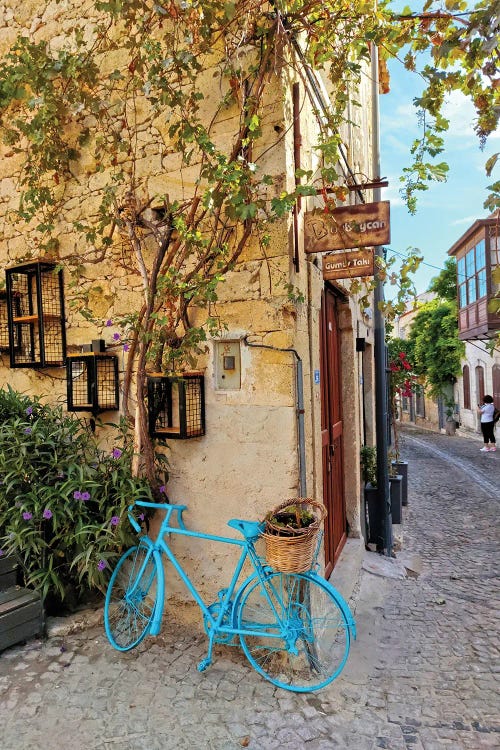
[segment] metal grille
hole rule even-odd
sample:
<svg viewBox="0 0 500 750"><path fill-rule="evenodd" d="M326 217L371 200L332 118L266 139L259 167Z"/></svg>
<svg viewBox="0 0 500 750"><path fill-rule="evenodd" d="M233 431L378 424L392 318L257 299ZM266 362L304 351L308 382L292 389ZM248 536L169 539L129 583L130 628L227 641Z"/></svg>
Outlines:
<svg viewBox="0 0 500 750"><path fill-rule="evenodd" d="M205 429L204 376L199 374L186 374L181 377L165 376L148 376L148 410L150 435L157 438L186 439L204 436Z"/></svg>
<svg viewBox="0 0 500 750"><path fill-rule="evenodd" d="M0 351L9 351L9 342L8 319L8 315L7 296L6 291L0 289Z"/></svg>
<svg viewBox="0 0 500 750"><path fill-rule="evenodd" d="M65 337L63 289L62 271L55 271L55 264L36 262L11 268L6 270L7 290L9 340L11 367L36 367L59 366L65 363L66 342Z"/></svg>
<svg viewBox="0 0 500 750"><path fill-rule="evenodd" d="M87 411L97 414L102 411L115 410L119 409L118 368L118 361L116 355L100 355L91 354L85 355L69 356L67 360L67 391L68 411Z"/></svg>

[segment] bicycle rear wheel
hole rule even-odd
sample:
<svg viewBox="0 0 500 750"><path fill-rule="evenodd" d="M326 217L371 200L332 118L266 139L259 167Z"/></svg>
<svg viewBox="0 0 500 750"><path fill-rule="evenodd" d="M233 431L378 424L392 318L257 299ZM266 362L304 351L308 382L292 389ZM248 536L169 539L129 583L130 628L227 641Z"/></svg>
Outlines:
<svg viewBox="0 0 500 750"><path fill-rule="evenodd" d="M324 687L338 676L346 662L350 646L350 633L346 616L336 600L329 585L308 574L293 574L271 573L263 585L258 579L243 595L238 614L238 628L255 631L254 635L240 635L242 648L253 667L268 680L279 687L296 692L310 692Z"/></svg>
<svg viewBox="0 0 500 750"><path fill-rule="evenodd" d="M155 610L157 569L152 547L141 544L128 550L120 559L111 577L107 591L104 610L104 620L106 635L114 648L121 651L127 651L138 645L146 635L150 627Z"/></svg>

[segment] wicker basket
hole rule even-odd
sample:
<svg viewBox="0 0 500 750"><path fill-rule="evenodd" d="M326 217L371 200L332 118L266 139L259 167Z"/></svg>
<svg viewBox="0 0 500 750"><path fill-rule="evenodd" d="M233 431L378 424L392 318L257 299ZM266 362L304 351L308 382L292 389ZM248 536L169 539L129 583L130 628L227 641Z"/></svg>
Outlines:
<svg viewBox="0 0 500 750"><path fill-rule="evenodd" d="M268 516L271 516L291 505L298 506L303 509L313 512L315 519L308 527L301 529L295 529L291 527L279 527L274 525L267 516L265 522L266 526L263 535L265 542L267 564L277 571L287 573L298 573L308 571L312 566L320 526L327 513L326 508L320 503L309 498L297 498L286 501L274 509Z"/></svg>

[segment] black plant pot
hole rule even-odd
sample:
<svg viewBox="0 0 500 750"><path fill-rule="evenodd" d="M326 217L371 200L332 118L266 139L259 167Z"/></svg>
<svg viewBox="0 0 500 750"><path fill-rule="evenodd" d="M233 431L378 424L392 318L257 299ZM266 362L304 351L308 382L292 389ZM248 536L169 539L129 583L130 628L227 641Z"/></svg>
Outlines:
<svg viewBox="0 0 500 750"><path fill-rule="evenodd" d="M392 465L398 474L402 476L402 505L407 507L408 503L408 462L404 461L393 461Z"/></svg>
<svg viewBox="0 0 500 750"><path fill-rule="evenodd" d="M402 521L402 499L403 475L389 476L390 488L391 509L392 523L395 524L400 524Z"/></svg>
<svg viewBox="0 0 500 750"><path fill-rule="evenodd" d="M383 519L379 505L378 498L378 489L368 482L365 486L364 493L366 515L367 537L366 542L374 544L378 546L383 545Z"/></svg>

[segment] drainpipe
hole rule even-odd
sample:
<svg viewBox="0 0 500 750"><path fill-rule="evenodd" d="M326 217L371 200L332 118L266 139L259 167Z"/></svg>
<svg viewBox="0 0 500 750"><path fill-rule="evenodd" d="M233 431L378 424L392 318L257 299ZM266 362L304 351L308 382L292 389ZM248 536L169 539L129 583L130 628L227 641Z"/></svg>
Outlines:
<svg viewBox="0 0 500 750"><path fill-rule="evenodd" d="M376 417L377 473L377 483L378 493L377 504L382 535L381 546L386 556L391 556L393 543L392 536L392 522L390 502L390 490L387 458L388 450L388 436L387 432L388 414L387 379L385 345L385 322L379 305L384 301L384 284L376 275L376 284L374 294L374 341ZM374 179L380 178L380 147L379 143L380 133L378 74L378 52L376 46L372 45L371 67L372 91L372 166ZM380 187L373 189L373 198L374 202L380 201L381 195ZM384 248L378 245L375 249L376 258L384 258Z"/></svg>
<svg viewBox="0 0 500 750"><path fill-rule="evenodd" d="M296 350L292 348L281 348L268 345L253 343L249 342L247 335L242 340L248 347L272 350L272 351L289 352L294 355L296 363L295 373L296 377L296 406L298 437L299 480L300 488L300 496L304 498L307 497L306 477L305 433L304 426L304 406L303 383L303 370L302 361Z"/></svg>

